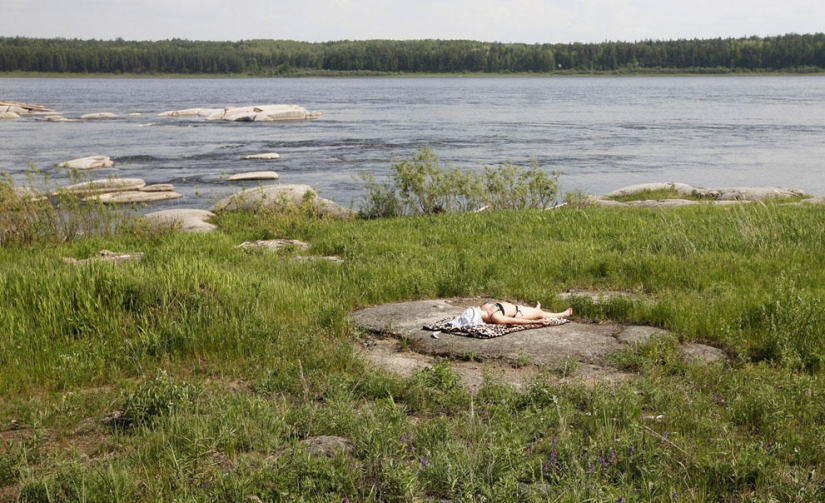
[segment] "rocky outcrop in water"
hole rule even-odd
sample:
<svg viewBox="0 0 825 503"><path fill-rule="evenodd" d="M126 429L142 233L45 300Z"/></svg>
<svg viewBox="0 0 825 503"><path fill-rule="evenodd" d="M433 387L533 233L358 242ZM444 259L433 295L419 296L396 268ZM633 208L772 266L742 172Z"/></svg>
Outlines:
<svg viewBox="0 0 825 503"><path fill-rule="evenodd" d="M80 118L84 120L91 120L110 119L114 119L119 117L118 115L110 112L99 112L97 113L91 113L82 115Z"/></svg>
<svg viewBox="0 0 825 503"><path fill-rule="evenodd" d="M254 154L243 156L242 159L247 160L275 160L280 158L280 154L272 152L274 153L268 153Z"/></svg>
<svg viewBox="0 0 825 503"><path fill-rule="evenodd" d="M238 181L261 180L276 180L280 177L276 172L272 171L260 171L256 172L252 172L240 173L232 175L227 178L228 181Z"/></svg>
<svg viewBox="0 0 825 503"><path fill-rule="evenodd" d="M97 156L92 156L70 160L58 164L56 167L83 170L87 170L113 167L114 163L111 157L99 155Z"/></svg>
<svg viewBox="0 0 825 503"><path fill-rule="evenodd" d="M682 183L647 183L625 187L601 196L588 197L588 202L598 206L658 208L677 207L707 203L720 205L776 199L809 198L807 194L801 189L777 187L739 187L717 188L700 188ZM689 199L674 198L660 199L646 199L634 201L621 202L614 199L620 197L638 195L644 196L645 192L663 191L673 191Z"/></svg>
<svg viewBox="0 0 825 503"><path fill-rule="evenodd" d="M164 117L205 117L209 120L219 120L241 122L270 122L314 119L322 115L318 112L311 112L297 105L273 104L269 105L238 107L227 107L219 109L209 108L197 108L162 112L159 116Z"/></svg>

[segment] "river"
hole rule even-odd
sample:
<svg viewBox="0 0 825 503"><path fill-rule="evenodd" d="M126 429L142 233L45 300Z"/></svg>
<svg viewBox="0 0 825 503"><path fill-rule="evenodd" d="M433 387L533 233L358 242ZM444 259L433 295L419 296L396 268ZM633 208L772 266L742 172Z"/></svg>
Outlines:
<svg viewBox="0 0 825 503"><path fill-rule="evenodd" d="M703 187L776 186L800 188L814 195L825 195L825 76L690 76L686 77L519 77L224 79L34 78L0 78L0 99L41 104L72 119L91 112L114 112L121 117L113 120L52 123L35 116L0 122L0 170L22 185L32 165L51 176L53 186L68 182L66 171L54 168L56 163L93 154L113 157L116 167L92 172L91 177L143 178L147 183L171 183L185 197L152 207L208 208L215 200L260 182L226 183L226 175L248 171L273 170L280 174L279 183L302 183L314 186L322 196L346 206L358 206L365 191L358 173L388 174L394 158L410 156L419 146L431 146L445 163L470 170L507 162L527 166L534 157L542 168L560 173L563 192L578 189L597 195L631 184L659 181L681 182ZM160 112L177 109L271 104L295 104L323 114L317 120L281 123L231 123L157 116ZM242 155L276 151L282 157L275 161L244 161Z"/></svg>

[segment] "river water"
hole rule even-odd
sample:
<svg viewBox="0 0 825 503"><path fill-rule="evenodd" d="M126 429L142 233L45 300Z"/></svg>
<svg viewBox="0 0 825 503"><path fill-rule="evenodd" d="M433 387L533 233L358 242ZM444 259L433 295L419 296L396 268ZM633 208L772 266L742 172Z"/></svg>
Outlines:
<svg viewBox="0 0 825 503"><path fill-rule="evenodd" d="M322 196L344 205L359 205L364 192L358 173L388 174L395 156L410 156L419 146L431 146L444 162L465 169L479 169L506 161L527 166L534 157L543 168L560 172L563 192L578 189L595 195L633 184L658 181L677 181L703 187L756 185L800 188L814 195L825 195L825 76L692 77L608 77L388 78L194 79L0 78L0 99L41 104L72 119L91 112L114 112L121 117L113 120L53 123L34 117L0 122L0 170L23 184L31 165L47 173L58 187L67 176L54 163L91 155L110 155L116 167L93 172L92 177L142 178L148 183L171 183L184 197L173 202L153 204L153 208L207 208L217 199L260 182L230 183L224 180L228 174L272 169L280 174L279 183L302 183L314 186ZM280 123L231 123L157 116L162 110L271 104L297 104L323 115L314 121ZM282 157L275 161L243 161L242 155L276 151Z"/></svg>

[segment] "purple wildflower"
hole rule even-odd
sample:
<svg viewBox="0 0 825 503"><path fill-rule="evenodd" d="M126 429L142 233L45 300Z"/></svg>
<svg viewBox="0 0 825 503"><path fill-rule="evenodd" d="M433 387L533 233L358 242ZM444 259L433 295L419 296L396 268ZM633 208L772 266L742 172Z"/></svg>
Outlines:
<svg viewBox="0 0 825 503"><path fill-rule="evenodd" d="M617 503L625 503L626 500L625 497L619 497L617 501Z"/></svg>
<svg viewBox="0 0 825 503"><path fill-rule="evenodd" d="M421 458L420 463L421 461L422 468L426 469L428 464L428 460L425 458Z"/></svg>
<svg viewBox="0 0 825 503"><path fill-rule="evenodd" d="M527 452L531 454L533 453L534 449L534 445L533 443L529 443L527 447Z"/></svg>
<svg viewBox="0 0 825 503"><path fill-rule="evenodd" d="M556 466L557 459L556 458L556 451L551 451L550 454L549 462L551 466L555 468Z"/></svg>
<svg viewBox="0 0 825 503"><path fill-rule="evenodd" d="M592 474L594 470L593 471L593 466L592 462L588 462L588 473L590 473Z"/></svg>
<svg viewBox="0 0 825 503"><path fill-rule="evenodd" d="M673 501L677 501L678 499L678 495L676 491L673 491L671 495L671 497Z"/></svg>
<svg viewBox="0 0 825 503"><path fill-rule="evenodd" d="M634 446L630 446L629 448L628 446L628 458L632 461L635 451L635 450Z"/></svg>
<svg viewBox="0 0 825 503"><path fill-rule="evenodd" d="M598 460L602 468L605 469L608 467L608 463L603 457L599 457Z"/></svg>

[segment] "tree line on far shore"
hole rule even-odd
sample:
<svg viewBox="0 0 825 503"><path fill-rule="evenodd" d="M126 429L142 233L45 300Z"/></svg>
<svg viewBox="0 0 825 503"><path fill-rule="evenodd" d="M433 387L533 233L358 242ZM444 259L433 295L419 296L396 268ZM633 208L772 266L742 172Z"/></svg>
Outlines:
<svg viewBox="0 0 825 503"><path fill-rule="evenodd" d="M688 40L550 44L495 43L463 40L374 40L315 43L279 40L250 40L234 42L193 41L178 39L151 41L52 39L17 37L0 37L0 72L33 72L77 74L192 74L221 75L232 74L262 76L351 73L357 74L444 73L652 73L813 72L825 71L825 33L811 34L790 34L772 37L698 39Z"/></svg>

